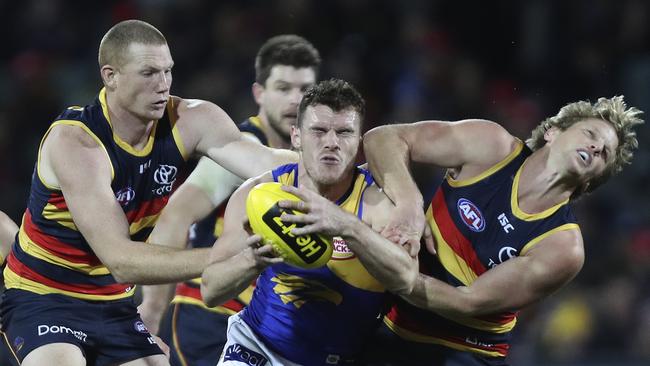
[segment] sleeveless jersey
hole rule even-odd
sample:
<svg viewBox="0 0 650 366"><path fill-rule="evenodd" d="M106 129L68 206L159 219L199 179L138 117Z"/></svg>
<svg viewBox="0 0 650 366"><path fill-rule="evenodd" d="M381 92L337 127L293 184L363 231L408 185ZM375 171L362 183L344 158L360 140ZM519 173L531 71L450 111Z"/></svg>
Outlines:
<svg viewBox="0 0 650 366"><path fill-rule="evenodd" d="M240 311L249 303L253 293L254 286L250 286L235 298L227 301L219 306L210 308L203 301L200 291L201 278L197 278L192 280L183 282L177 285L175 295L171 303L182 303L195 305L210 311L228 315L234 314ZM194 248L202 248L211 247L220 235L223 229L223 218L227 201L225 201L211 212L210 215L193 225L190 230L190 245ZM268 140L262 128L261 122L258 116L252 116L238 125L241 132L253 134L262 144L268 146Z"/></svg>
<svg viewBox="0 0 650 366"><path fill-rule="evenodd" d="M56 293L87 300L113 300L131 296L134 292L134 285L117 283L107 268L95 254L74 223L61 190L47 185L41 178L37 162L32 178L30 196L17 239L7 260L4 276L6 287L25 290L40 294ZM170 98L167 112L160 121L155 121L146 146L139 152L118 137L113 131L106 103L106 91L102 89L94 103L85 107L71 107L61 113L52 124L41 141L41 145L53 127L59 125L79 126L102 147L110 161L112 172L111 188L128 221L130 237L137 241L144 241L150 233L162 209L166 205L179 170L185 163L185 151L174 120L170 120L173 106ZM91 211L82 214L93 215Z"/></svg>
<svg viewBox="0 0 650 366"><path fill-rule="evenodd" d="M519 146L502 161L476 177L460 181L447 177L435 194L426 214L436 242L437 258L423 249L420 253L420 271L454 286L468 286L480 275L509 259L526 253L537 243L557 231L577 229L576 219L566 201L537 214L527 214L520 209L517 201L520 175L525 160L532 152L520 142ZM509 347L510 334L516 323L516 311L477 317L459 317L443 316L418 308L398 299L384 320L387 326L404 339L419 342L438 344L463 351L467 351L494 357L506 357Z"/></svg>
<svg viewBox="0 0 650 366"><path fill-rule="evenodd" d="M341 238L335 237L333 241L334 251L331 260L323 267L309 270L282 264L272 266L263 271L257 280L257 286L250 304L242 313L241 317L267 346L289 360L306 365L324 365L338 360L355 358L379 321L385 300L384 288L367 271ZM352 185L345 195L336 202L340 207L362 218L364 190L374 182L368 171L357 168ZM274 181L298 187L298 164L288 164L273 170Z"/></svg>

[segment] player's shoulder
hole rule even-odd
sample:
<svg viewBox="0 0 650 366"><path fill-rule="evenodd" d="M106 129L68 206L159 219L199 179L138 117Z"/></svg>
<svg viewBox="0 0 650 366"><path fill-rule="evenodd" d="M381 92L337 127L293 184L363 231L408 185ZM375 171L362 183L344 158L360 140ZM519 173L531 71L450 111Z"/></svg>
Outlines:
<svg viewBox="0 0 650 366"><path fill-rule="evenodd" d="M520 148L523 144L521 140L512 134L500 124L494 121L482 119L468 119L457 122L460 128L458 132L465 136L464 141L473 141L480 142L480 144L470 144L464 148L470 158L467 164L488 165L495 164L501 161Z"/></svg>
<svg viewBox="0 0 650 366"><path fill-rule="evenodd" d="M64 121L60 121L52 126L47 134L46 139L50 144L54 143L58 145L62 145L71 148L77 147L90 148L99 147L101 143L95 134L82 123L76 121L66 120Z"/></svg>
<svg viewBox="0 0 650 366"><path fill-rule="evenodd" d="M223 111L219 106L212 102L200 99L184 98L177 96L170 96L170 100L173 110L180 115L187 114L191 115L198 113L208 113L212 112Z"/></svg>
<svg viewBox="0 0 650 366"><path fill-rule="evenodd" d="M366 188L363 194L363 221L370 224L374 222L383 221L387 218L395 206L393 202L388 197L378 185L374 184Z"/></svg>

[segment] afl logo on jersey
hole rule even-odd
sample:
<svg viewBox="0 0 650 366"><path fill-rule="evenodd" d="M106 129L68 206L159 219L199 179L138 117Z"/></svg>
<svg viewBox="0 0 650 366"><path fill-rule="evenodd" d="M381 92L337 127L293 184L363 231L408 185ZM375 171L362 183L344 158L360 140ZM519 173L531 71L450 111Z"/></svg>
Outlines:
<svg viewBox="0 0 650 366"><path fill-rule="evenodd" d="M485 228L485 220L481 212L474 203L464 198L460 198L457 202L457 206L459 214L462 220L472 231L477 232L482 232Z"/></svg>
<svg viewBox="0 0 650 366"><path fill-rule="evenodd" d="M116 193L115 192L116 199L121 206L125 206L135 198L135 192L131 187L127 187L120 190Z"/></svg>
<svg viewBox="0 0 650 366"><path fill-rule="evenodd" d="M176 176L177 172L177 168L175 166L167 165L160 164L156 170L154 174L154 179L156 183L163 185L170 185L174 183Z"/></svg>

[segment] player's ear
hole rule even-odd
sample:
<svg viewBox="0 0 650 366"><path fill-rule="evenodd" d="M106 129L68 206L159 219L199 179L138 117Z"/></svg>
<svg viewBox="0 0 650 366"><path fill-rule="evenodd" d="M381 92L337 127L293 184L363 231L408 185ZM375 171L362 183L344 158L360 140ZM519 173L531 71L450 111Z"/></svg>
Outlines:
<svg viewBox="0 0 650 366"><path fill-rule="evenodd" d="M547 143L553 141L561 131L559 128L555 127L552 127L547 130L546 130L544 134L544 138Z"/></svg>
<svg viewBox="0 0 650 366"><path fill-rule="evenodd" d="M265 87L259 83L255 82L256 83L253 83L251 88L254 99L257 104L261 106L262 104L263 95L265 91Z"/></svg>
<svg viewBox="0 0 650 366"><path fill-rule="evenodd" d="M117 72L116 68L108 64L101 67L100 72L102 79L103 82L106 87L110 89L115 89L117 86Z"/></svg>
<svg viewBox="0 0 650 366"><path fill-rule="evenodd" d="M298 126L294 124L294 125L291 126L291 140L292 146L295 150L299 151L301 148L301 139L300 130Z"/></svg>

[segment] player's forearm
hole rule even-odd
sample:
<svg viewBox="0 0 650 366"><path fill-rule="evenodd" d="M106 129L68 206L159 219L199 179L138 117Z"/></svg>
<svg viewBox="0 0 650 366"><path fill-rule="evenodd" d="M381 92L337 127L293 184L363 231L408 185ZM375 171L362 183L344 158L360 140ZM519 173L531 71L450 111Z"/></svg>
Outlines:
<svg viewBox="0 0 650 366"><path fill-rule="evenodd" d="M162 285L148 285L142 287L142 302L138 308L141 317L152 334L157 334L158 332L160 321L172 298L174 293L175 284L164 284Z"/></svg>
<svg viewBox="0 0 650 366"><path fill-rule="evenodd" d="M489 304L480 301L472 292L469 288L463 286L459 287L454 287L435 278L419 273L416 278L414 286L410 294L402 294L402 298L414 305L420 308L434 312L445 314L465 316L476 316L494 313L495 309L490 307Z"/></svg>
<svg viewBox="0 0 650 366"><path fill-rule="evenodd" d="M236 296L244 290L260 272L260 268L248 259L244 252L243 252L227 259L210 264L204 271L202 275L201 294L204 302L211 307L216 306Z"/></svg>
<svg viewBox="0 0 650 366"><path fill-rule="evenodd" d="M422 196L415 183L409 171L410 155L408 143L398 135L398 130L389 125L375 128L364 135L364 152L369 164L369 168L378 184L382 187L387 196L398 206L409 205L409 206L422 207ZM385 147L390 146L390 149Z"/></svg>
<svg viewBox="0 0 650 366"><path fill-rule="evenodd" d="M177 282L199 277L208 262L210 248L204 248L188 250L180 250L173 248L136 242L129 242L124 248L115 248L115 251L120 251L107 260L100 258L107 266L116 280L122 283L129 283L147 285Z"/></svg>
<svg viewBox="0 0 650 366"><path fill-rule="evenodd" d="M372 275L390 291L397 294L408 293L412 291L418 272L417 261L409 255L406 249L399 245L394 243L383 237L367 225L359 221L350 226L350 230L342 236L350 248L360 260L371 275Z"/></svg>

